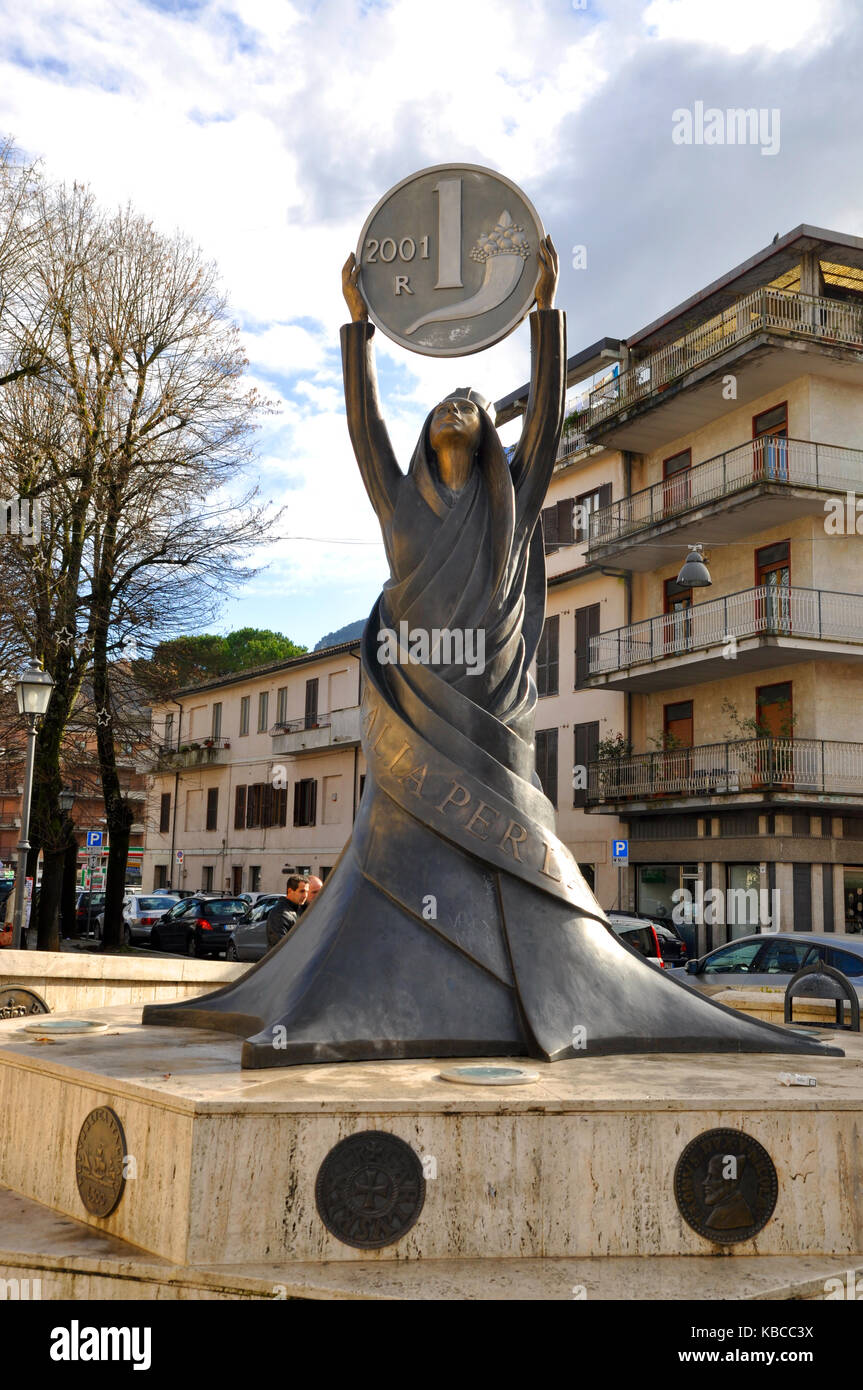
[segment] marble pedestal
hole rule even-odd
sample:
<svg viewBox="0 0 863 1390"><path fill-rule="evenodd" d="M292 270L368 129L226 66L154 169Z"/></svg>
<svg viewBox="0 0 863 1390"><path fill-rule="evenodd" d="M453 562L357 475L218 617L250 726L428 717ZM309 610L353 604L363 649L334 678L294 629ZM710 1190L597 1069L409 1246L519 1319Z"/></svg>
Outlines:
<svg viewBox="0 0 863 1390"><path fill-rule="evenodd" d="M201 1296L281 1296L263 1289L309 1282L309 1271L342 1269L334 1296L366 1296L349 1267L390 1269L390 1290L420 1274L396 1275L399 1264L454 1261L465 1271L501 1261L511 1270L546 1261L688 1259L733 1254L751 1266L755 1257L807 1263L834 1273L863 1263L863 1037L843 1035L846 1057L806 1058L817 1087L787 1088L777 1078L789 1070L788 1057L708 1055L613 1057L531 1065L540 1077L534 1084L506 1088L462 1087L441 1081L436 1061L343 1064L241 1072L241 1041L223 1033L141 1026L139 1008L119 1007L89 1013L111 1023L107 1034L44 1044L26 1038L17 1019L0 1025L0 1183L37 1210L115 1242L150 1267L156 1260L176 1286L205 1270L256 1271L258 1293L231 1292ZM419 1220L400 1241L372 1253L345 1245L326 1229L315 1206L315 1180L324 1157L343 1137L369 1128L398 1135L427 1163L426 1199ZM671 1180L685 1144L707 1129L741 1129L765 1145L777 1170L779 1196L773 1217L755 1239L732 1247L715 1245L689 1228L677 1209ZM86 1212L75 1184L75 1149L82 1122L93 1108L108 1105L118 1113L136 1173L113 1214L102 1220Z"/></svg>

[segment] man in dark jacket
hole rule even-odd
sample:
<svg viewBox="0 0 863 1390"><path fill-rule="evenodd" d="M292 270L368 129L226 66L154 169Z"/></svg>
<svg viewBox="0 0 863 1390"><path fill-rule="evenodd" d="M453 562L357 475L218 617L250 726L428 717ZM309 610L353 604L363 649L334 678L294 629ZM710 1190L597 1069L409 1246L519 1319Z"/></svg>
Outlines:
<svg viewBox="0 0 863 1390"><path fill-rule="evenodd" d="M298 875L293 875L288 878L286 886L286 896L280 899L273 907L267 917L267 935L268 949L272 949L277 943L293 929L308 895L308 881Z"/></svg>

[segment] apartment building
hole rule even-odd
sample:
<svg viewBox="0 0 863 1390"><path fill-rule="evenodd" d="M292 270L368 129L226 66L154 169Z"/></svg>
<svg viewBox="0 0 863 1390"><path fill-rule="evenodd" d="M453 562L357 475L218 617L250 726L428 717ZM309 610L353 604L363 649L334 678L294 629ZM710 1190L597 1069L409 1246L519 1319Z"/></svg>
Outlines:
<svg viewBox="0 0 863 1390"><path fill-rule="evenodd" d="M285 869L315 873L325 879L350 835L366 769L360 746L360 664L357 643L349 643L177 691L173 699L152 709L153 750L144 768L148 774L147 827L143 872L145 890L168 886L199 891L259 892L282 891Z"/></svg>
<svg viewBox="0 0 863 1390"><path fill-rule="evenodd" d="M581 391L583 408L564 434L544 517L549 573L548 616L538 657L537 767L558 810L559 832L580 862L592 865L599 901L669 915L682 889L697 903L714 889L715 912L694 910L691 930L700 951L761 928L855 932L863 927L863 250L861 238L801 225L624 342L606 339L568 362L568 386ZM702 545L711 587L682 587L676 580L689 546ZM628 839L630 862L617 899L607 851L613 838ZM499 420L523 409L525 387L499 405ZM570 792L573 766L587 762L587 786ZM720 904L736 897L736 915Z"/></svg>
<svg viewBox="0 0 863 1390"><path fill-rule="evenodd" d="M62 787L72 798L68 814L73 826L73 842L69 850L70 870L79 885L89 882L92 869L103 876L95 880L97 886L104 881L108 858L109 838L95 736L91 728L72 719L65 732L61 760ZM0 876L12 877L17 863L17 846L20 836L25 754L25 738L19 727L6 732L6 746L0 752ZM130 888L140 885L145 826L144 815L146 788L144 779L137 770L136 746L127 737L118 744L116 752L118 775L123 794L133 806L135 818L131 824L126 879ZM102 848L87 851L87 831L102 831ZM41 859L36 880L41 877Z"/></svg>

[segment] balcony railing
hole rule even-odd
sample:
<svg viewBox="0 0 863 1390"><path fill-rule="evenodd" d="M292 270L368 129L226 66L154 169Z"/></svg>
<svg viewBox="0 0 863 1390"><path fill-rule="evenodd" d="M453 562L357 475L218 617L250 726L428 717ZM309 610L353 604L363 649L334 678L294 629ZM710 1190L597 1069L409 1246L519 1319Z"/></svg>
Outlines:
<svg viewBox="0 0 863 1390"><path fill-rule="evenodd" d="M169 767L191 767L224 762L224 750L229 749L231 745L231 739L219 737L207 737L187 743L182 743L179 747L173 744L158 745L152 752L138 755L135 764L138 771L150 771L154 766Z"/></svg>
<svg viewBox="0 0 863 1390"><path fill-rule="evenodd" d="M587 802L594 803L645 800L662 797L693 797L764 790L863 795L863 743L764 737L638 755L590 763L588 771Z"/></svg>
<svg viewBox="0 0 863 1390"><path fill-rule="evenodd" d="M331 726L331 714L323 714L318 716L306 716L288 721L279 721L270 728L270 736L286 733L293 733L321 728L327 728Z"/></svg>
<svg viewBox="0 0 863 1390"><path fill-rule="evenodd" d="M605 633L590 637L588 675L599 675L686 654L737 639L766 635L863 643L863 595L798 588L762 585Z"/></svg>
<svg viewBox="0 0 863 1390"><path fill-rule="evenodd" d="M563 430L561 435L556 457L557 462L589 445L583 425L582 426Z"/></svg>
<svg viewBox="0 0 863 1390"><path fill-rule="evenodd" d="M674 342L647 356L628 370L590 394L591 414L586 424L590 427L666 387L699 365L719 356L737 343L760 332L784 333L859 347L863 346L863 306L776 289L760 288Z"/></svg>
<svg viewBox="0 0 863 1390"><path fill-rule="evenodd" d="M590 547L622 538L760 483L780 484L792 487L812 487L835 493L859 489L863 481L863 450L794 439L768 438L746 442L689 469L675 474L593 513L590 518Z"/></svg>

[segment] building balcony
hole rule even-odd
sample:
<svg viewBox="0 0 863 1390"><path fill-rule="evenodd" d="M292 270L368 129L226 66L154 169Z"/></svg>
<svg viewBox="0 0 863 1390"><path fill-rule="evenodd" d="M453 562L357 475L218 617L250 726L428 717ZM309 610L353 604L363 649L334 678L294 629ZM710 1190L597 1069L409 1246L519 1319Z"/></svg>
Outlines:
<svg viewBox="0 0 863 1390"><path fill-rule="evenodd" d="M635 755L589 764L586 803L591 809L655 810L657 800L692 809L692 802L724 805L736 800L751 803L767 796L768 800L810 800L815 797L832 805L863 796L863 743L764 737Z"/></svg>
<svg viewBox="0 0 863 1390"><path fill-rule="evenodd" d="M588 683L594 687L647 692L724 679L737 674L810 660L846 660L860 656L863 649L863 595L786 587L759 586L592 637L589 646Z"/></svg>
<svg viewBox="0 0 863 1390"><path fill-rule="evenodd" d="M601 438L617 447L646 453L716 417L723 403L716 390L716 372L732 369L732 365L758 349L758 377L750 386L738 378L738 397L724 403L727 409L738 408L741 402L775 389L809 369L801 365L800 348L808 345L819 352L819 373L847 378L849 362L855 362L863 345L863 305L762 286L676 340L648 355L590 394L589 414L578 422L594 443ZM692 390L701 383L701 393Z"/></svg>
<svg viewBox="0 0 863 1390"><path fill-rule="evenodd" d="M360 706L355 706L320 715L313 722L308 716L289 721L279 721L271 730L273 756L290 756L306 752L322 751L335 746L343 747L354 746L360 744Z"/></svg>
<svg viewBox="0 0 863 1390"><path fill-rule="evenodd" d="M152 773L214 765L225 765L230 761L229 752L231 745L231 739L209 737L176 747L172 745L155 746L136 762L136 771L140 773Z"/></svg>
<svg viewBox="0 0 863 1390"><path fill-rule="evenodd" d="M823 513L825 495L838 496L863 489L863 450L802 440L770 439L751 440L592 513L587 561L603 563L611 561L632 571L651 571L668 563L671 548L696 542L728 543L812 513Z"/></svg>

